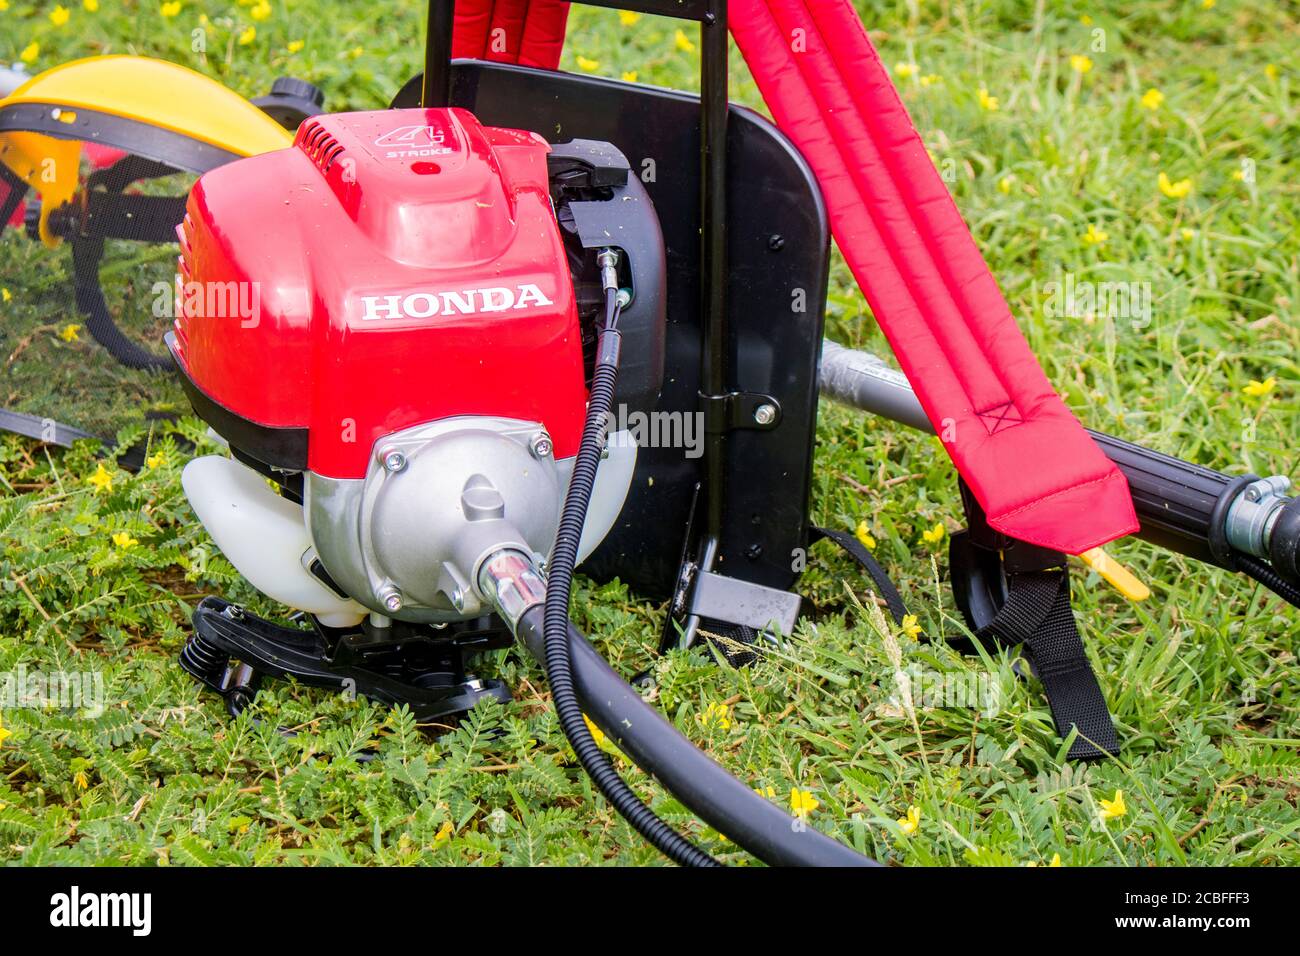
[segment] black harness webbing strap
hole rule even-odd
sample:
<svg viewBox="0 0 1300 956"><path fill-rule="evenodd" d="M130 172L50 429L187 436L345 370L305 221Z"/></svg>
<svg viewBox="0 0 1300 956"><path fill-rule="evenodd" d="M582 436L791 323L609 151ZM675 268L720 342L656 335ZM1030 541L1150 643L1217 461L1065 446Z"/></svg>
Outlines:
<svg viewBox="0 0 1300 956"><path fill-rule="evenodd" d="M830 540L839 545L867 571L896 623L901 623L907 611L903 598L882 565L873 557L868 549L853 535L847 532L810 526L810 544L824 538Z"/></svg>
<svg viewBox="0 0 1300 956"><path fill-rule="evenodd" d="M1086 653L1071 610L1068 570L1062 568L1009 574L1007 578L1007 599L992 620L977 632L978 638L992 638L1006 646L1024 645L1025 655L1043 686L1059 734L1065 738L1075 726L1079 732L1068 754L1069 759L1089 760L1119 753L1119 744L1108 707Z"/></svg>

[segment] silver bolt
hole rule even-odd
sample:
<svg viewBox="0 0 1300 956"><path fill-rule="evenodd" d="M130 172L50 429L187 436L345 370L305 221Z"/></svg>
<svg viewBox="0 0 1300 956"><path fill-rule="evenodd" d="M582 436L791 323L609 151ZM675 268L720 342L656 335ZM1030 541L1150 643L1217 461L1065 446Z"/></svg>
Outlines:
<svg viewBox="0 0 1300 956"><path fill-rule="evenodd" d="M542 460L550 457L553 451L553 445L550 437L546 432L542 431L533 435L530 441L530 451L534 458Z"/></svg>
<svg viewBox="0 0 1300 956"><path fill-rule="evenodd" d="M453 607L459 612L464 612L466 605L466 596L462 588L458 586L453 588L450 598Z"/></svg>
<svg viewBox="0 0 1300 956"><path fill-rule="evenodd" d="M407 457L402 451L395 449L392 449L382 452L381 458L384 469L390 474L394 474L404 470L407 465Z"/></svg>
<svg viewBox="0 0 1300 956"><path fill-rule="evenodd" d="M771 424L775 421L777 414L775 406L769 403L764 403L757 406L754 411L754 419L757 424L766 426Z"/></svg>
<svg viewBox="0 0 1300 956"><path fill-rule="evenodd" d="M403 605L403 599L399 590L393 586L388 586L378 591L378 596L384 607L391 612L395 612L401 609Z"/></svg>

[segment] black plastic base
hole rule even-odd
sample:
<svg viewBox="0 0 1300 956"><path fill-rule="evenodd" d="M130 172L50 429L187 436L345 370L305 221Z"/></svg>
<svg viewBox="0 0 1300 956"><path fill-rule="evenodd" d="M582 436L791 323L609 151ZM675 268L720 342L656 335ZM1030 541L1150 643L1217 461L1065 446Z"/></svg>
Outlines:
<svg viewBox="0 0 1300 956"><path fill-rule="evenodd" d="M407 704L418 721L425 722L466 712L485 698L509 701L511 694L501 681L479 679L465 671L465 657L475 652L509 646L513 638L494 617L438 628L393 621L389 627L375 628L367 620L353 629L326 628L313 619L313 630L297 630L267 622L220 598L207 597L193 613L193 634L179 656L182 667L206 686L222 695L234 716L252 702L262 678L291 679L313 686L330 688L388 705Z"/></svg>

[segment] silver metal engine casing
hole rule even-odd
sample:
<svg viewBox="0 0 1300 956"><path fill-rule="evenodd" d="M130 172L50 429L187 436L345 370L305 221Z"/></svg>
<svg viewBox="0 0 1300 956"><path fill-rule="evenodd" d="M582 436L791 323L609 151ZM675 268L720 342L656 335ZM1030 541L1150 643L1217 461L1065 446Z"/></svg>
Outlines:
<svg viewBox="0 0 1300 956"><path fill-rule="evenodd" d="M538 423L484 416L462 416L416 426L377 441L364 479L333 479L307 472L304 483L307 526L317 554L332 580L359 603L382 615L408 621L438 624L468 619L486 613L473 586L483 559L506 547L543 558L554 543L567 475L554 460L549 437Z"/></svg>

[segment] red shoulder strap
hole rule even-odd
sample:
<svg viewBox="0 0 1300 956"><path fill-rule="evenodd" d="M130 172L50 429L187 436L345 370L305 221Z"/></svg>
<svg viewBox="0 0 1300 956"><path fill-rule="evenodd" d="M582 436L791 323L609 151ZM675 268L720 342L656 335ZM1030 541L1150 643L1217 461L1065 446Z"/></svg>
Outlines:
<svg viewBox="0 0 1300 956"><path fill-rule="evenodd" d="M795 142L815 172L826 199L835 238L946 449L997 530L1030 543L1075 554L1138 529L1126 479L1092 441L1049 384L935 168L849 0L731 0L731 30L779 126Z"/></svg>
<svg viewBox="0 0 1300 956"><path fill-rule="evenodd" d="M511 63L546 69L557 69L562 51L570 3L561 0L459 0L455 6L453 56Z"/></svg>

